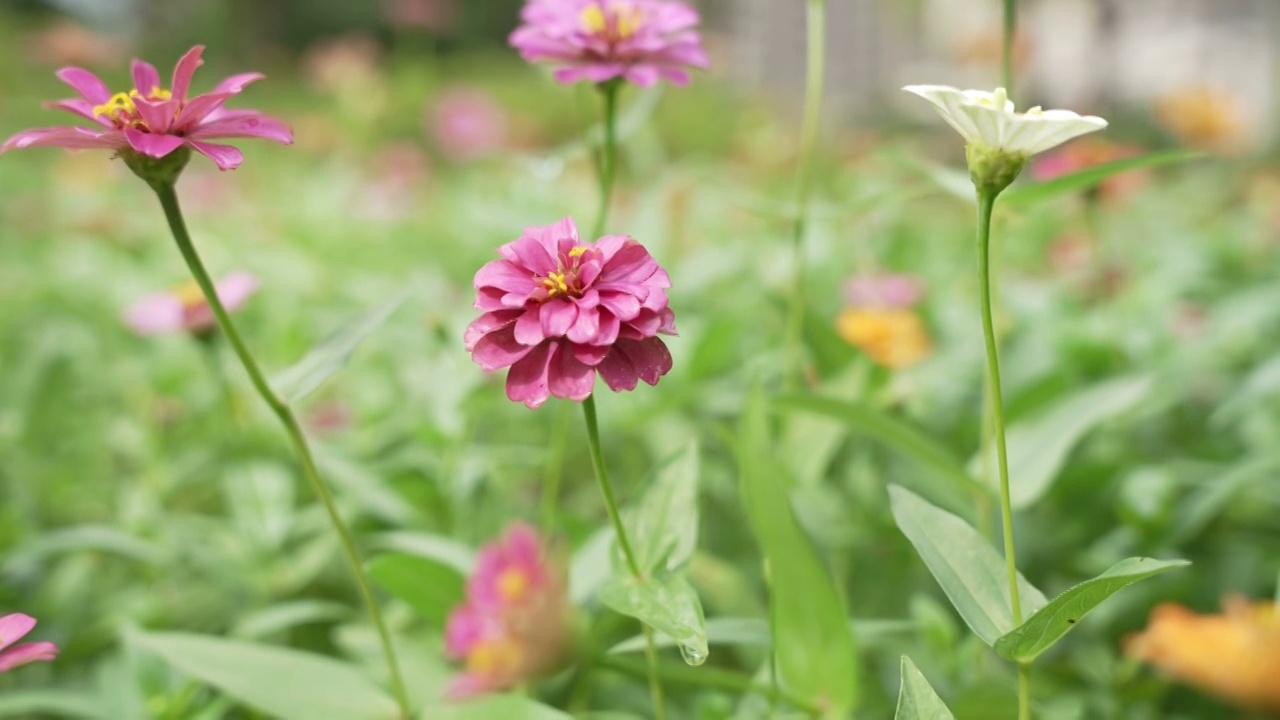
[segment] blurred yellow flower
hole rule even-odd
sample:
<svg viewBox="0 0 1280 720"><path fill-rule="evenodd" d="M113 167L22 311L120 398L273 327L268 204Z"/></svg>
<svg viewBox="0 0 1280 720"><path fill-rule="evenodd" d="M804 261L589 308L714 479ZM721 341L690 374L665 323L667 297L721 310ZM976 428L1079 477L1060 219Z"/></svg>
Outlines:
<svg viewBox="0 0 1280 720"><path fill-rule="evenodd" d="M1155 107L1155 114L1160 123L1185 144L1194 148L1213 152L1229 154L1245 150L1249 143L1249 132L1239 100L1230 94L1207 87L1197 87L1170 94L1158 100Z"/></svg>
<svg viewBox="0 0 1280 720"><path fill-rule="evenodd" d="M1179 680L1203 689L1246 708L1280 710L1280 609L1274 601L1253 603L1239 596L1226 599L1222 615L1198 615L1178 604L1163 604L1153 611L1146 630L1125 639L1125 653L1156 666Z"/></svg>
<svg viewBox="0 0 1280 720"><path fill-rule="evenodd" d="M916 363L928 355L932 349L932 342L922 319L913 310L901 308L847 308L836 319L836 330L845 340L865 353L877 363L891 369L900 369Z"/></svg>

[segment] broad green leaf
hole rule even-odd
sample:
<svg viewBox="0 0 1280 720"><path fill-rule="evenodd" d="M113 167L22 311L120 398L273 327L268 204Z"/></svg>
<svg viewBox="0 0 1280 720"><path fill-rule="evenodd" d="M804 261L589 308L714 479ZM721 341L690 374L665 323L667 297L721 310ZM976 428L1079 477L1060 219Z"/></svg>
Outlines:
<svg viewBox="0 0 1280 720"><path fill-rule="evenodd" d="M1174 150L1121 159L1097 165L1040 182L1017 185L1003 193L1000 200L1003 205L1027 205L1060 195L1090 188L1119 173L1141 169L1181 163L1202 157L1202 153L1182 150Z"/></svg>
<svg viewBox="0 0 1280 720"><path fill-rule="evenodd" d="M374 547L434 560L454 569L461 575L469 575L474 570L476 553L474 549L448 537L421 532L409 531L390 531L374 535L370 540L370 544Z"/></svg>
<svg viewBox="0 0 1280 720"><path fill-rule="evenodd" d="M1033 417L1010 426L1007 431L1007 444L1011 502L1015 508L1024 508L1033 504L1046 493L1059 473L1070 451L1087 432L1101 423L1133 408L1146 396L1152 385L1149 375L1111 380L1096 384L1059 402ZM979 453L970 461L970 470L976 473L982 461ZM987 480L993 489L998 487L998 476L994 472ZM994 453L994 448L989 446L988 451ZM994 458L990 467L995 467Z"/></svg>
<svg viewBox="0 0 1280 720"><path fill-rule="evenodd" d="M510 720L571 720L572 716L521 695L489 695L467 702L442 704L427 708L421 716L421 720Z"/></svg>
<svg viewBox="0 0 1280 720"><path fill-rule="evenodd" d="M1177 506L1165 540L1168 545L1180 547L1198 537L1231 502L1234 498L1246 488L1274 476L1280 466L1280 456L1273 454L1249 457L1232 466L1220 475L1211 478L1203 486L1198 488Z"/></svg>
<svg viewBox="0 0 1280 720"><path fill-rule="evenodd" d="M997 640L993 647L1001 656L1014 661L1025 662L1033 660L1076 626L1079 620L1113 594L1128 585L1151 576L1190 565L1188 561L1180 560L1163 561L1140 557L1126 559L1116 564L1100 575L1077 585L1057 596L1044 607L1032 615L1021 625Z"/></svg>
<svg viewBox="0 0 1280 720"><path fill-rule="evenodd" d="M934 506L901 486L891 485L889 490L892 512L899 528L910 541L961 616L978 637L990 646L1015 627L1008 589L1008 579L1005 561L980 534L960 518ZM1031 615L1046 604L1043 594L1018 574L1019 593L1023 615Z"/></svg>
<svg viewBox="0 0 1280 720"><path fill-rule="evenodd" d="M782 408L817 414L843 421L851 431L880 441L950 481L947 485L932 483L929 488L939 501L948 500L948 505L959 507L967 506L974 490L987 491L965 468L961 461L949 450L915 427L872 406L842 400L804 395L790 395L777 399L777 405Z"/></svg>
<svg viewBox="0 0 1280 720"><path fill-rule="evenodd" d="M25 543L12 552L4 564L4 574L23 574L48 563L50 557L58 554L84 552L98 552L110 554L152 565L164 563L167 553L163 547L115 528L101 525L83 525L55 530L32 536L32 540Z"/></svg>
<svg viewBox="0 0 1280 720"><path fill-rule="evenodd" d="M78 693L65 689L38 689L36 690L10 690L0 694L0 718L24 718L53 716L61 718L87 718L98 719L102 717L101 712L100 701L92 695Z"/></svg>
<svg viewBox="0 0 1280 720"><path fill-rule="evenodd" d="M419 615L438 628L443 626L451 609L463 602L465 578L454 568L437 560L406 554L389 554L377 557L367 564L368 574L380 585L394 596L410 605Z"/></svg>
<svg viewBox="0 0 1280 720"><path fill-rule="evenodd" d="M923 675L907 656L903 655L901 659L901 682L895 720L953 720L954 716L946 706Z"/></svg>
<svg viewBox="0 0 1280 720"><path fill-rule="evenodd" d="M619 574L606 583L599 591L600 601L617 612L635 618L672 638L680 648L682 654L690 664L701 664L709 656L706 623L698 595L682 574L664 574L638 579L632 576Z"/></svg>
<svg viewBox="0 0 1280 720"><path fill-rule="evenodd" d="M133 643L156 654L175 667L248 705L286 720L389 720L397 714L396 705L387 694L375 686L355 667L330 658L283 648L185 633L135 633L130 636Z"/></svg>
<svg viewBox="0 0 1280 720"><path fill-rule="evenodd" d="M311 599L303 599L276 604L244 616L231 631L231 635L237 638L248 640L257 639L294 628L304 624L333 621L348 617L351 613L351 608L347 605L337 602Z"/></svg>
<svg viewBox="0 0 1280 720"><path fill-rule="evenodd" d="M307 396L332 376L344 368L350 357L362 342L388 319L407 299L409 293L401 293L389 301L350 320L318 343L296 364L280 373L274 378L272 385L281 396L290 402L295 402Z"/></svg>
<svg viewBox="0 0 1280 720"><path fill-rule="evenodd" d="M696 546L698 531L697 487L699 463L699 450L696 442L690 442L657 470L655 478L646 491L635 513L629 517L628 528L641 572L647 575L659 571L674 571L684 566L692 555Z"/></svg>
<svg viewBox="0 0 1280 720"><path fill-rule="evenodd" d="M738 440L738 462L741 492L749 523L763 551L769 583L775 661L779 680L791 693L818 706L828 707L834 716L851 711L857 702L858 678L854 641L840 596L813 543L798 524L785 485L783 469L779 467L773 451L765 398L758 388L753 391L740 428Z"/></svg>

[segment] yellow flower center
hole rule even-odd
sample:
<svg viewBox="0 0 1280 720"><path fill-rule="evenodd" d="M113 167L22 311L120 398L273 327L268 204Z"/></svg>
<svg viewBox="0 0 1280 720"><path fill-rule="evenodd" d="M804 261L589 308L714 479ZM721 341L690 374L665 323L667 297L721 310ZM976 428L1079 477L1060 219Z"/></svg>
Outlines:
<svg viewBox="0 0 1280 720"><path fill-rule="evenodd" d="M548 292L549 297L556 297L556 296L569 293L570 288L566 280L566 274L562 272L554 272L547 275L541 282Z"/></svg>
<svg viewBox="0 0 1280 720"><path fill-rule="evenodd" d="M535 278L542 286L547 294L545 299L549 299L563 296L579 296L582 291L579 278L579 271L582 260L591 249L586 246L578 245L569 250L567 254L559 257L557 263L557 270L549 273L544 276Z"/></svg>
<svg viewBox="0 0 1280 720"><path fill-rule="evenodd" d="M479 644L473 648L466 658L466 667L468 672L478 675L488 677L513 675L520 665L522 652L520 646L512 640L507 638L502 638Z"/></svg>
<svg viewBox="0 0 1280 720"><path fill-rule="evenodd" d="M610 2L597 2L586 7L581 14L582 26L588 33L602 37L611 42L618 42L632 37L642 25L643 16L640 10L628 2L616 0Z"/></svg>
<svg viewBox="0 0 1280 720"><path fill-rule="evenodd" d="M136 116L137 110L134 100L140 98L155 102L163 102L172 98L172 91L156 86L145 97L135 88L128 93L116 93L105 103L95 106L92 111L95 117L100 116L107 117L114 121L142 123Z"/></svg>
<svg viewBox="0 0 1280 720"><path fill-rule="evenodd" d="M865 309L852 308L844 310L836 321L837 332L848 342L861 350L879 364L891 369L897 369L909 366L921 360L932 351L932 343L923 321L913 311L902 309Z"/></svg>
<svg viewBox="0 0 1280 720"><path fill-rule="evenodd" d="M520 600L528 589L530 584L528 576L520 570L512 568L505 571L499 576L497 584L499 593L505 601L512 602Z"/></svg>
<svg viewBox="0 0 1280 720"><path fill-rule="evenodd" d="M207 304L202 290L198 284L192 280L184 283L174 288L171 292L181 303L184 309L192 309Z"/></svg>

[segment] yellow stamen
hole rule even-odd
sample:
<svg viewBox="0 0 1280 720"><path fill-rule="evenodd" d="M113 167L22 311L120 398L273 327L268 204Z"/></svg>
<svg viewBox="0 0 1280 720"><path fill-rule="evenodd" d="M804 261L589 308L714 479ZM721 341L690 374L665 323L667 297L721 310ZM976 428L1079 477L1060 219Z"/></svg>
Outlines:
<svg viewBox="0 0 1280 720"><path fill-rule="evenodd" d="M521 648L514 642L506 638L480 644L472 649L466 658L466 667L469 673L484 676L506 675L515 671L521 661Z"/></svg>
<svg viewBox="0 0 1280 720"><path fill-rule="evenodd" d="M102 116L115 117L122 112L132 113L136 111L136 107L130 94L124 93L115 93L106 103L93 107L93 112L94 116Z"/></svg>
<svg viewBox="0 0 1280 720"><path fill-rule="evenodd" d="M618 41L628 39L636 33L642 24L642 13L630 3L616 1L607 3L607 10L604 3L600 2L589 5L582 12L580 18L584 29L590 34L606 36L609 40Z"/></svg>
<svg viewBox="0 0 1280 720"><path fill-rule="evenodd" d="M548 276L541 281L551 297L570 292L565 273L559 272L548 273Z"/></svg>
<svg viewBox="0 0 1280 720"><path fill-rule="evenodd" d="M569 257L578 257L583 255L587 252L588 248L584 246L576 246L569 251Z"/></svg>
<svg viewBox="0 0 1280 720"><path fill-rule="evenodd" d="M595 34L603 33L607 28L607 20L603 9L597 4L593 4L586 7L581 14L581 19L583 26L588 33Z"/></svg>
<svg viewBox="0 0 1280 720"><path fill-rule="evenodd" d="M529 578L521 570L512 568L505 571L499 576L497 584L500 595L507 601L511 602L520 600L529 586Z"/></svg>
<svg viewBox="0 0 1280 720"><path fill-rule="evenodd" d="M188 281L174 288L171 292L180 301L184 308L192 308L204 305L206 301L200 286L194 281Z"/></svg>

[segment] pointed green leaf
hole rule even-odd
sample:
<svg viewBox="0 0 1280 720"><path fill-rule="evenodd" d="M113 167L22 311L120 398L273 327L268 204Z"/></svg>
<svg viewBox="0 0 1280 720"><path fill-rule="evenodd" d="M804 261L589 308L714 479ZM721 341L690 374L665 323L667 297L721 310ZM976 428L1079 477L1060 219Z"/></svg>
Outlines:
<svg viewBox="0 0 1280 720"><path fill-rule="evenodd" d="M665 574L639 579L626 575L616 575L599 590L599 600L615 611L635 618L672 638L681 649L682 654L693 664L700 664L708 657L708 644L705 618L698 595L682 574Z"/></svg>
<svg viewBox="0 0 1280 720"><path fill-rule="evenodd" d="M1151 389L1152 381L1148 375L1110 380L1096 384L1081 392L1073 395L1031 418L1008 427L1007 436L1011 502L1014 508L1024 508L1033 504L1046 493L1059 473L1070 451L1088 431L1105 421L1126 412L1138 404ZM976 472L982 461L979 453L970 461L970 470ZM998 487L998 478L994 474L987 480L993 489Z"/></svg>
<svg viewBox="0 0 1280 720"><path fill-rule="evenodd" d="M281 396L292 403L310 394L329 378L344 368L350 358L361 342L386 321L407 299L409 293L401 293L391 300L350 320L318 343L296 364L280 373L274 378L272 385Z"/></svg>
<svg viewBox="0 0 1280 720"><path fill-rule="evenodd" d="M784 475L774 456L764 396L758 388L752 394L738 434L738 458L741 492L748 519L764 554L768 578L773 629L774 654L779 679L792 695L829 709L834 717L850 712L857 702L858 676L853 637L849 630L845 609L836 588L813 543L798 524L785 487Z"/></svg>
<svg viewBox="0 0 1280 720"><path fill-rule="evenodd" d="M248 705L285 720L389 720L397 714L396 704L357 668L330 658L277 647L185 633L135 633L130 637L135 644L156 654L175 667Z"/></svg>
<svg viewBox="0 0 1280 720"><path fill-rule="evenodd" d="M997 640L994 646L996 652L1007 659L1022 662L1033 660L1073 629L1080 619L1102 602L1125 586L1154 575L1190 565L1189 561L1181 560L1164 561L1138 557L1123 560L1100 575L1077 585L1057 596L1018 627Z"/></svg>
<svg viewBox="0 0 1280 720"><path fill-rule="evenodd" d="M953 715L922 674L907 656L903 655L901 659L901 686L894 720L954 720Z"/></svg>
<svg viewBox="0 0 1280 720"><path fill-rule="evenodd" d="M498 718L505 720L572 720L570 715L521 695L488 695L468 702L443 704L427 708L421 716L421 720L494 720Z"/></svg>
<svg viewBox="0 0 1280 720"><path fill-rule="evenodd" d="M1008 579L1005 561L980 534L960 518L936 507L902 487L891 484L889 490L892 512L899 528L910 541L958 612L977 636L990 645L1015 627L1008 591ZM1023 613L1034 613L1046 604L1043 594L1019 574L1019 592Z"/></svg>
<svg viewBox="0 0 1280 720"><path fill-rule="evenodd" d="M641 571L646 574L661 570L674 571L686 565L696 546L698 531L697 489L699 461L699 450L696 442L691 442L658 468L655 478L646 491L636 512L631 516L627 525Z"/></svg>
<svg viewBox="0 0 1280 720"><path fill-rule="evenodd" d="M1124 172L1185 162L1202 157L1203 153L1181 150L1174 150L1123 159L1096 165L1074 172L1062 175L1046 181L1016 185L1001 196L1001 203L1008 206L1033 204L1055 196L1090 188L1115 175Z"/></svg>
<svg viewBox="0 0 1280 720"><path fill-rule="evenodd" d="M394 596L410 605L418 614L435 626L442 628L451 609L463 602L465 577L454 568L434 559L405 554L389 554L380 556L368 563L368 573L379 584Z"/></svg>

